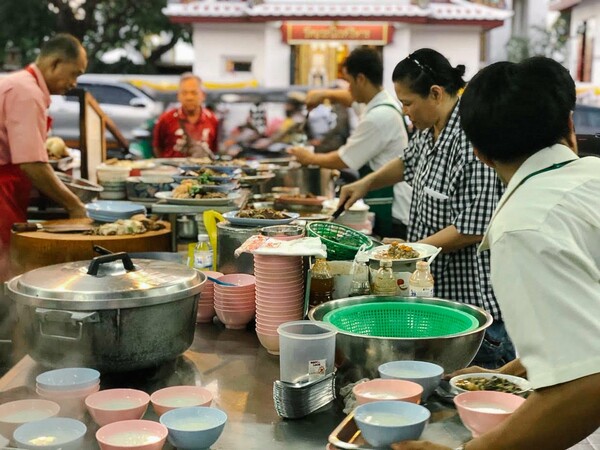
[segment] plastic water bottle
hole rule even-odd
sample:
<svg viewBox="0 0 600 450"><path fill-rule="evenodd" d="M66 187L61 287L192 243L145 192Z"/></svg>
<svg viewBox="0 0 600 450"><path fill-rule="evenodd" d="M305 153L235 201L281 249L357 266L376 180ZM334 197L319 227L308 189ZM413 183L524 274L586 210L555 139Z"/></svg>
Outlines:
<svg viewBox="0 0 600 450"><path fill-rule="evenodd" d="M410 277L409 280L409 297L434 297L434 279L430 271L429 264L425 261L418 261L416 265L416 269Z"/></svg>
<svg viewBox="0 0 600 450"><path fill-rule="evenodd" d="M351 271L352 279L350 291L350 296L357 296L368 295L370 294L369 271L368 263L369 257L367 254L359 251L354 260Z"/></svg>
<svg viewBox="0 0 600 450"><path fill-rule="evenodd" d="M392 269L392 260L380 260L380 266L375 277L373 290L375 295L382 295L391 296L396 295L397 289L397 281Z"/></svg>
<svg viewBox="0 0 600 450"><path fill-rule="evenodd" d="M209 236L206 234L198 234L198 241L194 249L193 264L194 268L201 270L212 270L213 264L213 250L209 240Z"/></svg>

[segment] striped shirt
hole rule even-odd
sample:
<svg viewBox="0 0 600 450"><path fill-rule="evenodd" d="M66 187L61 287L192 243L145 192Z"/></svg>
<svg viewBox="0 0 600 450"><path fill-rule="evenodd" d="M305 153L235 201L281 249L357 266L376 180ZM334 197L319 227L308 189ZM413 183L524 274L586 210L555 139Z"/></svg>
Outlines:
<svg viewBox="0 0 600 450"><path fill-rule="evenodd" d="M472 147L460 126L459 107L457 103L446 125L434 143L432 129L417 132L409 144L404 157L405 168L404 178L413 188L413 193L408 233L409 242L417 242L453 224L459 233L469 235L484 235L485 231L503 191L503 187L494 170L486 166L475 157ZM491 313L496 320L501 320L500 311L492 290L490 275L490 258L489 251L477 253L477 243L454 252L440 254L430 267L435 278L435 293L439 297L479 306Z"/></svg>

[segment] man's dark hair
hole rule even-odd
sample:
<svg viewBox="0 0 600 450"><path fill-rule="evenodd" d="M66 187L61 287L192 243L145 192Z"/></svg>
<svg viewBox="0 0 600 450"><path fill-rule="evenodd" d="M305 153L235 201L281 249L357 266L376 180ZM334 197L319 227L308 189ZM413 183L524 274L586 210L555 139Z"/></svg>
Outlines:
<svg viewBox="0 0 600 450"><path fill-rule="evenodd" d="M79 40L71 34L65 33L59 33L54 36L42 44L39 55L39 58L44 58L52 56L56 56L62 59L69 61L77 60L79 58L82 46Z"/></svg>
<svg viewBox="0 0 600 450"><path fill-rule="evenodd" d="M476 149L489 159L501 162L516 162L558 142L569 135L569 117L575 106L576 98L575 84L568 71L556 61L545 57L533 57L519 63L499 62L482 69L467 85L460 104L461 126Z"/></svg>
<svg viewBox="0 0 600 450"><path fill-rule="evenodd" d="M361 73L374 85L380 87L383 83L383 63L378 51L369 47L358 47L352 51L343 64L348 74L356 78Z"/></svg>
<svg viewBox="0 0 600 450"><path fill-rule="evenodd" d="M443 87L445 91L452 95L456 95L460 89L465 86L465 82L462 78L465 72L465 65L452 66L446 57L433 49L423 48L412 53L396 65L392 75L392 81L406 84L411 91L422 97L427 97L433 84Z"/></svg>

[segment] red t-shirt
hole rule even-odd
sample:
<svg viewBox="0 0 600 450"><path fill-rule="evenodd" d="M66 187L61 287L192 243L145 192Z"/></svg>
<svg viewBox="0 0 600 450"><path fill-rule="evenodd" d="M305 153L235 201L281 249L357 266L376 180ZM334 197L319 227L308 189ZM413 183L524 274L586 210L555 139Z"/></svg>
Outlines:
<svg viewBox="0 0 600 450"><path fill-rule="evenodd" d="M170 158L169 157L203 156L198 153L203 145L207 145L214 154L218 151L218 142L217 138L218 124L218 120L214 114L206 108L202 108L199 118L195 123L189 123L182 109L178 108L166 112L161 115L154 128L153 135L153 147L160 149L160 157Z"/></svg>

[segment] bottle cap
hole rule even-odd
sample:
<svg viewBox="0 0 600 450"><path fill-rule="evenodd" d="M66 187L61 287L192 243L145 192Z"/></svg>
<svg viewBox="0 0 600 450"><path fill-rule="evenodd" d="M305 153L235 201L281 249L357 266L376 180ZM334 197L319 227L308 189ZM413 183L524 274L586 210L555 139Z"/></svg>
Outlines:
<svg viewBox="0 0 600 450"><path fill-rule="evenodd" d="M392 267L392 261L388 259L384 259L380 260L380 267L386 268L391 267Z"/></svg>
<svg viewBox="0 0 600 450"><path fill-rule="evenodd" d="M418 261L416 264L417 269L424 269L428 268L429 265L428 264L426 261Z"/></svg>
<svg viewBox="0 0 600 450"><path fill-rule="evenodd" d="M197 238L198 242L204 241L208 241L209 239L209 238L208 234L198 234Z"/></svg>

